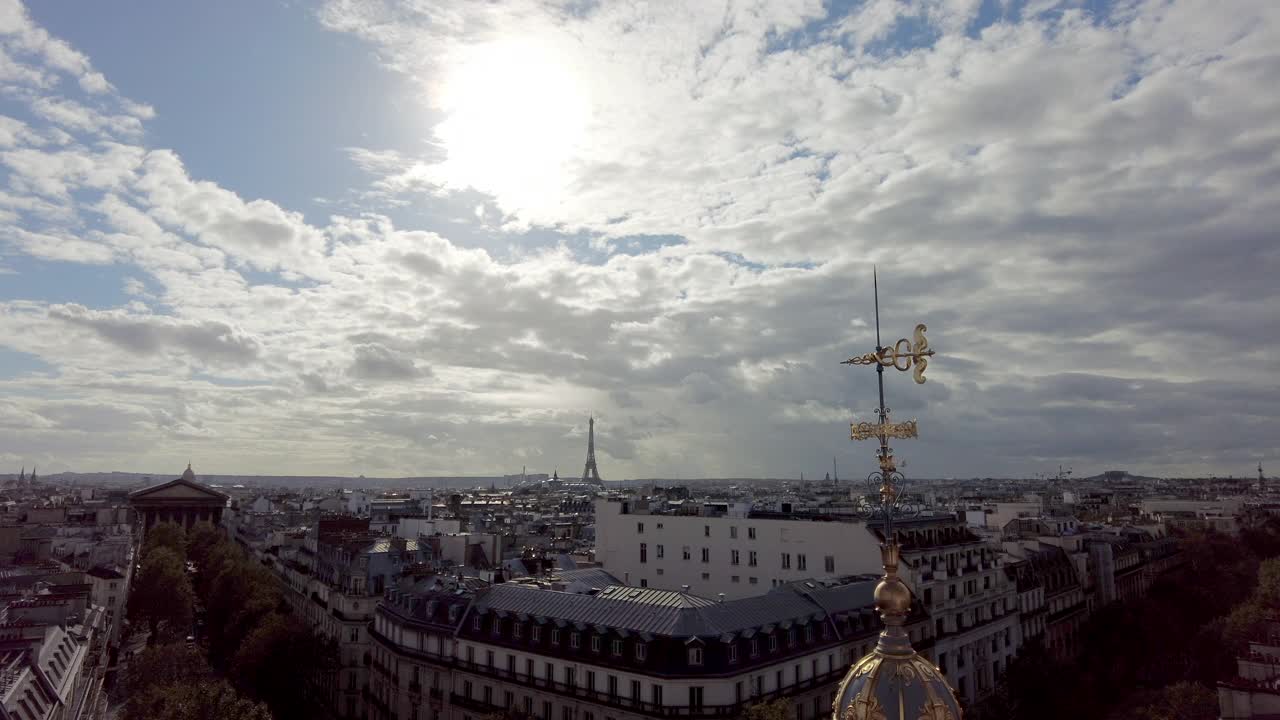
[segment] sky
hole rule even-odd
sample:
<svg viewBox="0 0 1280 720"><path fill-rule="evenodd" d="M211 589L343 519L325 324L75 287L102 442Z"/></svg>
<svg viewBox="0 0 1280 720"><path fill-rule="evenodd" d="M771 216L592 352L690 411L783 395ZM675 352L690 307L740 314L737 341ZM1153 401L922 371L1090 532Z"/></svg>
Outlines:
<svg viewBox="0 0 1280 720"><path fill-rule="evenodd" d="M894 442L908 477L1033 476L1067 466L1080 476L1115 468L1156 475L1245 475L1280 466L1280 283L1280 4L1266 0L863 0L383 2L379 0L83 3L0 0L0 471L180 471L189 459L203 473L377 476L581 472L588 416L594 415L603 478L820 477L838 460L841 478L874 470L873 447L849 441L848 423L874 418L875 370L839 363L875 348L872 273L877 268L886 345L925 322L934 355L922 386L896 371L884 376L893 420L918 419L920 438Z"/></svg>

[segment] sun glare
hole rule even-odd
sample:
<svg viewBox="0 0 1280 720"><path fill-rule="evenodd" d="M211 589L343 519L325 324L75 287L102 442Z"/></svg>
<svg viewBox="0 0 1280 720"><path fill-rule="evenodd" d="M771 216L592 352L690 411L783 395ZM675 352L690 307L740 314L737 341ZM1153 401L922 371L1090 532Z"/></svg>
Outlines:
<svg viewBox="0 0 1280 720"><path fill-rule="evenodd" d="M448 117L434 129L448 156L440 167L448 186L472 187L495 195L508 209L527 208L554 202L566 184L565 167L585 129L590 109L581 81L565 57L547 47L530 41L499 41L476 47L450 71L439 100Z"/></svg>

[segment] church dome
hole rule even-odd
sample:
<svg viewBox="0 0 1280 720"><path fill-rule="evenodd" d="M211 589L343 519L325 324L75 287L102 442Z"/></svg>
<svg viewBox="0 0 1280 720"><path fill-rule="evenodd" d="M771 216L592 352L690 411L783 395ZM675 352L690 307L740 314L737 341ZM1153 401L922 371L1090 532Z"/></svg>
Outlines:
<svg viewBox="0 0 1280 720"><path fill-rule="evenodd" d="M941 671L928 660L915 652L903 626L910 609L911 593L896 572L901 551L896 542L881 546L886 574L875 590L875 600L885 625L874 650L853 664L840 685L833 708L832 720L887 720L891 718L904 718L908 720L961 720L962 712L953 692Z"/></svg>
<svg viewBox="0 0 1280 720"><path fill-rule="evenodd" d="M196 481L196 477L191 467L191 464L189 463L185 471L181 474L181 479L185 481L192 482Z"/></svg>

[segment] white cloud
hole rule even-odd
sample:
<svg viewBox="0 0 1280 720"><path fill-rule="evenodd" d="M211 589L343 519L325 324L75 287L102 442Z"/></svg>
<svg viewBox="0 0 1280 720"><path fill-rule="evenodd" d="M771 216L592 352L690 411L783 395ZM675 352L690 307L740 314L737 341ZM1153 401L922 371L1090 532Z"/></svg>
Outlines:
<svg viewBox="0 0 1280 720"><path fill-rule="evenodd" d="M0 80L22 83L35 119L0 122L4 249L46 260L119 265L124 307L88 307L29 299L0 302L0 337L54 366L51 377L25 378L0 449L100 466L156 468L185 454L218 458L219 469L248 472L509 473L532 460L564 468L581 461L585 415L597 410L605 476L820 473L835 452L870 465L868 453L847 447L846 423L875 402L874 374L837 363L871 345L869 263L880 264L885 335L891 341L925 320L938 353L925 386L891 378L894 415L920 418L923 440L909 450L913 469L927 474L1030 473L1061 461L1095 469L1118 463L1153 472L1208 469L1219 451L1249 458L1271 446L1262 431L1280 410L1274 391L1279 159L1273 152L1280 98L1257 90L1278 67L1270 51L1280 37L1274 4L1244 3L1232 14L1198 2L1140 3L1104 24L1069 9L965 32L979 5L972 1L865 3L856 17L827 19L822 3L598 5L573 14L543 3L329 4L321 16L330 27L362 37L393 67L419 81L431 118L488 105L484 96L437 97L451 66L517 36L539 45L542 67L569 72L589 106L572 138L555 137L507 173L502 161L555 123L557 107L522 88L523 106L486 121L511 130L493 153L462 136L425 138L427 148L347 149L378 195L406 202L474 187L489 197L460 194L469 227L562 231L563 245L491 252L369 212L308 221L292 209L190 175L177 151L148 147L142 128L155 110L120 96L83 56L0 4ZM878 46L904 17L936 34L926 45L894 51ZM1189 347L1230 347L1239 354L1231 381L1221 381ZM546 160L557 173L538 184L521 175ZM449 150L471 152L467 167L449 166Z"/></svg>

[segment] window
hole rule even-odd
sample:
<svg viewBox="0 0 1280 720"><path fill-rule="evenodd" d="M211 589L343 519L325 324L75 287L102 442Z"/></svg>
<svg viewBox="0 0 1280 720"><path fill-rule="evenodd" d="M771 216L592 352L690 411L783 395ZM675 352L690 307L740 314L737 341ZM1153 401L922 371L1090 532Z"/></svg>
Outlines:
<svg viewBox="0 0 1280 720"><path fill-rule="evenodd" d="M550 635L550 641L552 645L559 645L560 641L560 629L552 629Z"/></svg>
<svg viewBox="0 0 1280 720"><path fill-rule="evenodd" d="M947 672L946 663L946 653L944 652L938 654L938 667L943 673Z"/></svg>
<svg viewBox="0 0 1280 720"><path fill-rule="evenodd" d="M835 572L835 560L834 556L829 555L824 557L824 564L825 572L830 573Z"/></svg>
<svg viewBox="0 0 1280 720"><path fill-rule="evenodd" d="M757 552L753 550L754 551L749 551L748 562L749 567L756 567L758 563L757 562Z"/></svg>
<svg viewBox="0 0 1280 720"><path fill-rule="evenodd" d="M731 565L740 565L740 551L734 548L731 552Z"/></svg>
<svg viewBox="0 0 1280 720"><path fill-rule="evenodd" d="M623 649L623 644L621 640L616 639L612 641L612 655L621 657Z"/></svg>
<svg viewBox="0 0 1280 720"><path fill-rule="evenodd" d="M738 535L737 528L736 526L730 526L729 535L731 539L737 539Z"/></svg>
<svg viewBox="0 0 1280 720"><path fill-rule="evenodd" d="M473 683L469 680L464 680L463 685L463 693L466 698L471 698L473 695Z"/></svg>
<svg viewBox="0 0 1280 720"><path fill-rule="evenodd" d="M700 647L690 647L688 650L688 664L692 666L701 666L703 663L703 649Z"/></svg>
<svg viewBox="0 0 1280 720"><path fill-rule="evenodd" d="M926 606L931 605L932 601L932 588L925 588L923 592L923 601Z"/></svg>
<svg viewBox="0 0 1280 720"><path fill-rule="evenodd" d="M791 565L791 557L790 553L782 553L781 558L781 565L782 569L790 569Z"/></svg>
<svg viewBox="0 0 1280 720"><path fill-rule="evenodd" d="M639 559L640 563L647 563L647 543L640 543L639 548Z"/></svg>
<svg viewBox="0 0 1280 720"><path fill-rule="evenodd" d="M754 577L749 577L749 584L753 585L758 584L758 578Z"/></svg>
<svg viewBox="0 0 1280 720"><path fill-rule="evenodd" d="M989 589L990 587L990 583L991 579L990 575L983 578L984 584L984 589Z"/></svg>
<svg viewBox="0 0 1280 720"><path fill-rule="evenodd" d="M805 625L805 643L813 643L813 625ZM816 670L815 673L816 676Z"/></svg>
<svg viewBox="0 0 1280 720"><path fill-rule="evenodd" d="M631 699L638 704L641 701L642 685L639 680L632 680L630 684L631 690Z"/></svg>
<svg viewBox="0 0 1280 720"><path fill-rule="evenodd" d="M549 701L543 701L542 706L543 713L542 714L544 720L552 720L552 703Z"/></svg>
<svg viewBox="0 0 1280 720"><path fill-rule="evenodd" d="M486 664L489 669L493 669L495 664L495 652L489 649L486 653Z"/></svg>
<svg viewBox="0 0 1280 720"><path fill-rule="evenodd" d="M957 593L957 587L954 583L949 586L949 591L948 595L949 599L956 599Z"/></svg>
<svg viewBox="0 0 1280 720"><path fill-rule="evenodd" d="M660 544L656 544L656 556L660 559L664 558L664 545Z"/></svg>
<svg viewBox="0 0 1280 720"><path fill-rule="evenodd" d="M731 643L728 648L728 663L736 663L738 659L738 649L736 643Z"/></svg>
<svg viewBox="0 0 1280 720"><path fill-rule="evenodd" d="M553 663L548 662L544 664L544 676L547 683L551 684L554 680L555 675Z"/></svg>
<svg viewBox="0 0 1280 720"><path fill-rule="evenodd" d="M536 625L531 628L531 640L536 643L541 641L541 627Z"/></svg>
<svg viewBox="0 0 1280 720"><path fill-rule="evenodd" d="M752 540L756 539L756 529L753 527L748 527L748 539Z"/></svg>
<svg viewBox="0 0 1280 720"><path fill-rule="evenodd" d="M797 569L803 571L807 570L807 557L803 554L797 554Z"/></svg>
<svg viewBox="0 0 1280 720"><path fill-rule="evenodd" d="M647 644L642 642L635 644L635 659L642 662L647 659Z"/></svg>
<svg viewBox="0 0 1280 720"><path fill-rule="evenodd" d="M656 570L656 574L660 576L664 574L664 569L662 568L657 568Z"/></svg>
<svg viewBox="0 0 1280 720"><path fill-rule="evenodd" d="M567 705L562 706L562 720L572 720L572 708Z"/></svg>
<svg viewBox="0 0 1280 720"><path fill-rule="evenodd" d="M508 674L514 676L516 671L515 669L516 665L516 659L514 655L508 654L507 657L507 670Z"/></svg>
<svg viewBox="0 0 1280 720"><path fill-rule="evenodd" d="M477 631L481 629L482 619L480 615L476 615L473 619L473 629Z"/></svg>
<svg viewBox="0 0 1280 720"><path fill-rule="evenodd" d="M588 691L594 692L595 688L595 671L587 671L586 678Z"/></svg>
<svg viewBox="0 0 1280 720"><path fill-rule="evenodd" d="M658 530L662 530L664 528L664 524L662 522L658 522L657 524L657 528Z"/></svg>
<svg viewBox="0 0 1280 720"><path fill-rule="evenodd" d="M731 578L731 583L739 583L740 581L740 576L736 575L732 575Z"/></svg>
<svg viewBox="0 0 1280 720"><path fill-rule="evenodd" d="M643 534L644 532L644 523L642 522L638 522L637 525L637 533L639 534Z"/></svg>
<svg viewBox="0 0 1280 720"><path fill-rule="evenodd" d="M592 652L600 652L601 648L601 637L593 635L590 643Z"/></svg>
<svg viewBox="0 0 1280 720"><path fill-rule="evenodd" d="M709 581L711 578L711 574L708 572L705 572L701 573L701 579L704 581Z"/></svg>
<svg viewBox="0 0 1280 720"><path fill-rule="evenodd" d="M708 563L710 559L710 555L709 548L701 548L701 561L704 563Z"/></svg>
<svg viewBox="0 0 1280 720"><path fill-rule="evenodd" d="M570 633L570 647L573 649L578 649L580 646L580 633L576 632Z"/></svg>
<svg viewBox="0 0 1280 720"><path fill-rule="evenodd" d="M793 627L788 630L788 647L792 647L796 644L797 636L796 628Z"/></svg>
<svg viewBox="0 0 1280 720"><path fill-rule="evenodd" d="M514 694L510 691L504 691L504 707L508 709L514 710ZM416 705L414 708L415 712L417 710Z"/></svg>
<svg viewBox="0 0 1280 720"><path fill-rule="evenodd" d="M502 622L500 618L495 617L492 622L491 627L491 631L494 636L500 636L501 632Z"/></svg>
<svg viewBox="0 0 1280 720"><path fill-rule="evenodd" d="M576 668L571 666L566 666L564 671L565 679L565 684L571 689L576 688Z"/></svg>
<svg viewBox="0 0 1280 720"><path fill-rule="evenodd" d="M521 639L523 632L523 623L519 622L515 622L512 626L512 637L515 639Z"/></svg>
<svg viewBox="0 0 1280 720"><path fill-rule="evenodd" d="M703 705L703 688L698 686L689 687L689 706L691 710L700 710Z"/></svg>
<svg viewBox="0 0 1280 720"><path fill-rule="evenodd" d="M651 687L651 692L652 704L656 707L661 707L663 703L663 686L655 682Z"/></svg>
<svg viewBox="0 0 1280 720"><path fill-rule="evenodd" d="M682 546L682 552L684 560L690 560L691 556L690 547L688 546Z"/></svg>
<svg viewBox="0 0 1280 720"><path fill-rule="evenodd" d="M607 679L607 689L608 695L612 698L616 698L618 693L618 678L613 675L609 675Z"/></svg>
<svg viewBox="0 0 1280 720"><path fill-rule="evenodd" d="M776 652L778 648L779 644L778 638L776 633L774 634L770 634L769 639L769 648L770 652Z"/></svg>

